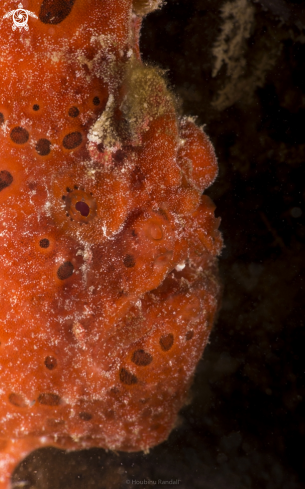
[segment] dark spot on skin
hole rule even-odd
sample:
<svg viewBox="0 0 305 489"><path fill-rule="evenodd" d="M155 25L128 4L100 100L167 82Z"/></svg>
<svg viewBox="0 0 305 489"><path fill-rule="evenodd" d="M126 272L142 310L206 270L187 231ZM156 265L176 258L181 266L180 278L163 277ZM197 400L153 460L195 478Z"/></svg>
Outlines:
<svg viewBox="0 0 305 489"><path fill-rule="evenodd" d="M35 190L37 187L37 182L33 181L28 181L27 184L30 190Z"/></svg>
<svg viewBox="0 0 305 489"><path fill-rule="evenodd" d="M9 402L15 406L18 407L27 407L27 404L24 398L21 394L11 393L9 396Z"/></svg>
<svg viewBox="0 0 305 489"><path fill-rule="evenodd" d="M78 201L75 206L76 210L80 212L80 213L83 217L87 217L89 214L90 210L89 205L82 201Z"/></svg>
<svg viewBox="0 0 305 489"><path fill-rule="evenodd" d="M145 351L141 349L134 351L131 361L136 364L138 366L145 366L149 365L152 361L153 359L152 355Z"/></svg>
<svg viewBox="0 0 305 489"><path fill-rule="evenodd" d="M51 150L51 143L49 140L42 138L43 139L39 139L36 145L36 149L37 153L41 155L41 156L45 156L49 154Z"/></svg>
<svg viewBox="0 0 305 489"><path fill-rule="evenodd" d="M13 128L10 135L12 141L17 144L24 144L28 141L29 137L29 134L27 130L19 126L18 126L14 128Z"/></svg>
<svg viewBox="0 0 305 489"><path fill-rule="evenodd" d="M66 196L64 194L62 197L62 200L65 200L66 198Z"/></svg>
<svg viewBox="0 0 305 489"><path fill-rule="evenodd" d="M97 150L102 153L103 151L104 153L105 148L103 144L104 143L99 143L97 146Z"/></svg>
<svg viewBox="0 0 305 489"><path fill-rule="evenodd" d="M77 117L79 114L79 109L76 107L74 106L70 108L68 112L68 115L73 118Z"/></svg>
<svg viewBox="0 0 305 489"><path fill-rule="evenodd" d="M71 150L79 146L82 142L82 134L79 132L74 132L66 135L63 140L63 144L64 148Z"/></svg>
<svg viewBox="0 0 305 489"><path fill-rule="evenodd" d="M45 239L41 239L39 243L39 245L41 248L45 248L45 249L49 247L50 243L48 239L44 238Z"/></svg>
<svg viewBox="0 0 305 489"><path fill-rule="evenodd" d="M77 190L78 190L78 186L76 185L74 185L74 189Z"/></svg>
<svg viewBox="0 0 305 489"><path fill-rule="evenodd" d="M12 176L8 171L4 170L2 171L0 171L0 191L1 191L5 188L10 186L11 185L13 181L13 177Z"/></svg>
<svg viewBox="0 0 305 489"><path fill-rule="evenodd" d="M96 107L97 106L100 104L100 100L99 97L95 96L93 99L93 103Z"/></svg>
<svg viewBox="0 0 305 489"><path fill-rule="evenodd" d="M67 215L74 220L79 223L85 223L87 224L93 220L96 214L97 207L96 202L90 195L82 190L75 189L75 190L67 195L65 200Z"/></svg>
<svg viewBox="0 0 305 489"><path fill-rule="evenodd" d="M124 151L122 150L118 150L114 153L113 158L114 161L117 166L121 166L123 163L125 156L126 156Z"/></svg>
<svg viewBox="0 0 305 489"><path fill-rule="evenodd" d="M3 113L0 112L0 124L1 126L4 122L5 121Z"/></svg>
<svg viewBox="0 0 305 489"><path fill-rule="evenodd" d="M172 348L174 341L174 336L170 333L171 334L164 335L160 338L159 342L161 347L163 351L168 351Z"/></svg>
<svg viewBox="0 0 305 489"><path fill-rule="evenodd" d="M69 192L71 192L71 189L68 187L66 187L66 191Z"/></svg>
<svg viewBox="0 0 305 489"><path fill-rule="evenodd" d="M186 340L191 340L193 338L194 334L195 333L191 330L192 331L188 331L185 336Z"/></svg>
<svg viewBox="0 0 305 489"><path fill-rule="evenodd" d="M52 370L56 368L57 366L57 362L56 358L51 356L47 356L44 362L47 369Z"/></svg>
<svg viewBox="0 0 305 489"><path fill-rule="evenodd" d="M40 10L39 16L39 20L45 24L51 24L55 25L61 23L70 13L76 0L43 0Z"/></svg>
<svg viewBox="0 0 305 489"><path fill-rule="evenodd" d="M60 403L60 398L57 394L49 393L43 393L39 395L37 400L39 404L44 405L53 406L58 406Z"/></svg>
<svg viewBox="0 0 305 489"><path fill-rule="evenodd" d="M86 412L80 412L79 414L79 418L84 421L89 421L91 420L93 416L90 413Z"/></svg>
<svg viewBox="0 0 305 489"><path fill-rule="evenodd" d="M134 255L127 254L124 258L123 262L125 266L125 267L130 268L134 267L135 265L135 260L133 256Z"/></svg>
<svg viewBox="0 0 305 489"><path fill-rule="evenodd" d="M57 271L57 275L60 280L64 280L67 279L72 276L74 269L74 267L72 263L68 261L67 261L60 266Z"/></svg>
<svg viewBox="0 0 305 489"><path fill-rule="evenodd" d="M121 382L127 385L133 385L137 383L138 382L137 377L128 371L124 368L122 368L120 372L120 378Z"/></svg>
<svg viewBox="0 0 305 489"><path fill-rule="evenodd" d="M36 111L38 111L40 108L38 104L34 104L33 106L33 110Z"/></svg>
<svg viewBox="0 0 305 489"><path fill-rule="evenodd" d="M133 229L131 232L131 233L133 237L137 237L137 234L135 230Z"/></svg>

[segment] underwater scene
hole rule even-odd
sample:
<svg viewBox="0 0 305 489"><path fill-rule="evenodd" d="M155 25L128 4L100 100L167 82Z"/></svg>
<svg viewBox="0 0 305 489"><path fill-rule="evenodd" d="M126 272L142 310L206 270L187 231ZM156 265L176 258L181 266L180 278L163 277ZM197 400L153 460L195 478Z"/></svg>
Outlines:
<svg viewBox="0 0 305 489"><path fill-rule="evenodd" d="M1 2L0 169L0 379L0 489L122 489L137 486L189 489L302 488L304 484L304 404L303 251L305 238L304 201L305 8L300 0L22 0Z"/></svg>

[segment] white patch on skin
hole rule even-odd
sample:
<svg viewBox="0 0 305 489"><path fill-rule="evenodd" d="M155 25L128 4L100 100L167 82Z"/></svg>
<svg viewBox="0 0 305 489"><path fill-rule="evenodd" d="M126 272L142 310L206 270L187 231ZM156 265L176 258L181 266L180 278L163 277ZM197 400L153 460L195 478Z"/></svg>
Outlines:
<svg viewBox="0 0 305 489"><path fill-rule="evenodd" d="M185 267L185 262L181 262L181 263L176 265L175 269L178 271L180 271L184 269Z"/></svg>
<svg viewBox="0 0 305 489"><path fill-rule="evenodd" d="M113 119L115 107L115 102L114 98L112 94L110 94L104 111L94 124L90 129L88 135L88 140L89 142L98 144L102 143L107 150L117 150L120 145L120 142L113 123L114 119Z"/></svg>

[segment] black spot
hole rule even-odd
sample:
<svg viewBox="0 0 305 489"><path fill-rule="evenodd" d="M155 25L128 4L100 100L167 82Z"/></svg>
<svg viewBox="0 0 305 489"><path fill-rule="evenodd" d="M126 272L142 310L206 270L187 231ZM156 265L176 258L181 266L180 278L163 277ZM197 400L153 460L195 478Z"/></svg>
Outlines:
<svg viewBox="0 0 305 489"><path fill-rule="evenodd" d="M114 161L117 166L121 166L123 163L125 156L126 156L124 151L122 150L118 150L114 153L113 158Z"/></svg>
<svg viewBox="0 0 305 489"><path fill-rule="evenodd" d="M135 260L133 256L134 255L127 254L124 258L123 262L125 266L125 267L130 268L134 267L135 265Z"/></svg>
<svg viewBox="0 0 305 489"><path fill-rule="evenodd" d="M169 333L171 334L164 335L160 338L159 342L161 347L163 351L169 351L172 347L174 342L174 338L173 334Z"/></svg>
<svg viewBox="0 0 305 489"><path fill-rule="evenodd" d="M64 280L70 278L68 277L72 276L74 268L73 264L71 262L67 261L60 266L57 271L57 275L60 280Z"/></svg>
<svg viewBox="0 0 305 489"><path fill-rule="evenodd" d="M103 152L105 151L105 147L103 143L99 143L97 146L97 150L102 153Z"/></svg>
<svg viewBox="0 0 305 489"><path fill-rule="evenodd" d="M51 356L47 356L44 362L47 369L52 370L57 367L57 362L56 358Z"/></svg>
<svg viewBox="0 0 305 489"><path fill-rule="evenodd" d="M66 196L64 194L62 197L62 200L65 200L66 198Z"/></svg>
<svg viewBox="0 0 305 489"><path fill-rule="evenodd" d="M124 368L122 368L120 372L120 378L121 382L127 385L133 385L137 383L138 382L137 377L128 371Z"/></svg>
<svg viewBox="0 0 305 489"><path fill-rule="evenodd" d="M39 17L40 21L46 24L51 24L55 25L61 23L70 13L76 0L43 0L40 10Z"/></svg>
<svg viewBox="0 0 305 489"><path fill-rule="evenodd" d="M48 239L44 238L45 239L41 239L39 243L39 245L41 248L45 248L45 249L49 247L50 243Z"/></svg>
<svg viewBox="0 0 305 489"><path fill-rule="evenodd" d="M77 117L79 114L79 109L76 107L74 106L70 108L68 112L69 116L73 118Z"/></svg>
<svg viewBox="0 0 305 489"><path fill-rule="evenodd" d="M3 113L0 112L0 125L2 125L4 123L5 119Z"/></svg>
<svg viewBox="0 0 305 489"><path fill-rule="evenodd" d="M67 149L73 149L79 146L82 142L82 134L79 132L74 132L66 135L63 140L63 146Z"/></svg>
<svg viewBox="0 0 305 489"><path fill-rule="evenodd" d="M93 416L90 413L86 412L80 412L79 414L79 418L84 421L89 421L91 420Z"/></svg>
<svg viewBox="0 0 305 489"><path fill-rule="evenodd" d="M12 141L17 144L24 144L28 141L29 137L29 134L27 130L19 126L18 126L14 128L13 128L10 135Z"/></svg>
<svg viewBox="0 0 305 489"><path fill-rule="evenodd" d="M42 138L43 139L39 139L36 145L36 149L37 153L41 155L41 156L45 156L49 154L51 150L51 143L49 140Z"/></svg>
<svg viewBox="0 0 305 489"><path fill-rule="evenodd" d="M90 212L90 208L89 208L88 204L82 201L78 201L75 206L76 210L80 212L80 213L83 217L87 217L88 216Z"/></svg>
<svg viewBox="0 0 305 489"><path fill-rule="evenodd" d="M74 185L74 189L77 190L78 190L78 186L76 185Z"/></svg>
<svg viewBox="0 0 305 489"><path fill-rule="evenodd" d="M33 110L36 111L38 111L40 108L38 104L34 104L33 106Z"/></svg>
<svg viewBox="0 0 305 489"><path fill-rule="evenodd" d="M37 400L39 404L43 405L54 406L58 406L60 403L60 398L57 394L49 393L43 393L39 395Z"/></svg>
<svg viewBox="0 0 305 489"><path fill-rule="evenodd" d="M100 100L99 97L95 96L93 99L93 103L96 107L97 106L100 104Z"/></svg>
<svg viewBox="0 0 305 489"><path fill-rule="evenodd" d="M185 336L186 340L191 340L193 337L194 336L194 332L191 330L187 332Z"/></svg>
<svg viewBox="0 0 305 489"><path fill-rule="evenodd" d="M139 349L134 352L132 356L132 362L139 366L145 366L149 365L152 361L153 359L152 355L145 351L141 349Z"/></svg>
<svg viewBox="0 0 305 489"><path fill-rule="evenodd" d="M27 404L24 398L21 394L11 393L9 396L9 402L15 406L18 407L27 407Z"/></svg>
<svg viewBox="0 0 305 489"><path fill-rule="evenodd" d="M68 187L66 187L66 191L69 192L73 191Z"/></svg>
<svg viewBox="0 0 305 489"><path fill-rule="evenodd" d="M1 191L5 188L11 185L13 181L13 177L12 176L8 171L4 170L2 171L0 171L0 191Z"/></svg>

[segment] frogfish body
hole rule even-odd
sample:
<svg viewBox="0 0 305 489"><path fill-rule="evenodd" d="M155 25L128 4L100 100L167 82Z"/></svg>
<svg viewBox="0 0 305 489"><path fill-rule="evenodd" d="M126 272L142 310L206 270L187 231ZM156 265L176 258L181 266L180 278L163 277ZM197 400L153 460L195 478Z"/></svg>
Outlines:
<svg viewBox="0 0 305 489"><path fill-rule="evenodd" d="M159 3L153 0L24 0L22 8L29 12L27 29L13 25L13 16L1 18L13 8L12 1L1 2L0 171L0 489L7 489L13 468L30 450L48 445L69 449L96 447L127 451L145 450L165 440L175 425L178 412L185 402L195 368L206 344L218 305L217 257L222 245L213 203L203 192L216 178L217 166L214 150L207 136L191 119L179 116L176 101L159 71L142 63L138 45L141 18Z"/></svg>

